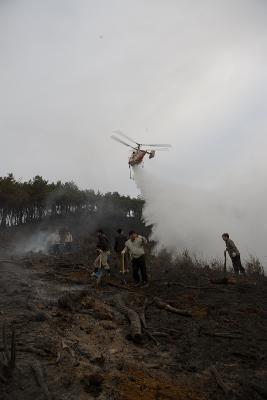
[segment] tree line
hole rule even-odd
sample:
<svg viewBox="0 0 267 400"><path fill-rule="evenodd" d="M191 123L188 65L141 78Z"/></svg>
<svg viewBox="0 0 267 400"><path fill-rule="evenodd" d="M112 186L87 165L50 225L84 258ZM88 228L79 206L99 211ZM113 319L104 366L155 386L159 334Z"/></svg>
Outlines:
<svg viewBox="0 0 267 400"><path fill-rule="evenodd" d="M118 224L119 222L131 220L136 225L144 227L142 220L142 216L143 200L121 195L117 192L109 192L104 194L90 190L81 190L73 181L63 183L60 181L50 183L41 176L38 175L27 181L21 181L16 179L12 173L0 178L0 229L42 221L51 218L58 218L72 216L86 217L94 219L100 219L105 217L109 220L116 220Z"/></svg>

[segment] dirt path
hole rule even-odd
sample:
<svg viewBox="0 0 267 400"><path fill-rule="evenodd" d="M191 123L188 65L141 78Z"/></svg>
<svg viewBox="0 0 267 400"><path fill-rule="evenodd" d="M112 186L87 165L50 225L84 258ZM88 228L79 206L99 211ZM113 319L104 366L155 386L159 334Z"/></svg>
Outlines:
<svg viewBox="0 0 267 400"><path fill-rule="evenodd" d="M267 365L266 359L267 307L266 280L243 279L231 285L208 285L208 289L198 289L169 284L162 281L154 282L146 289L123 288L111 286L106 281L98 291L82 260L75 260L71 257L62 259L40 257L33 259L0 262L0 314L1 326L6 325L8 346L10 346L12 326L16 328L16 368L11 376L7 376L3 356L1 361L0 390L0 399L32 400L55 399L65 400L88 399L148 400L227 399L266 399ZM131 339L129 323L123 312L117 305L116 298L118 294L126 306L142 316L145 307L146 328L142 330L141 343L136 343ZM192 317L175 313L172 309L188 311ZM171 308L160 307L154 297ZM195 279L188 283L184 286L196 286ZM118 285L119 281L116 276L110 281ZM0 340L0 347L3 354L3 344ZM179 275L177 281L181 283Z"/></svg>

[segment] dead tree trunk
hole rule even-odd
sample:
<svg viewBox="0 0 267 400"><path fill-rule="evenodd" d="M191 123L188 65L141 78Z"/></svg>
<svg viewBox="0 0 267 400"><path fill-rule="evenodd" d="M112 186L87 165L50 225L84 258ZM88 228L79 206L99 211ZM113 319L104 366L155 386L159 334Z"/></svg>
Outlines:
<svg viewBox="0 0 267 400"><path fill-rule="evenodd" d="M140 315L140 320L142 324L143 328L145 328L146 330L147 326L146 321L146 317L145 313L148 302L148 299L146 298L143 305L142 309L139 315Z"/></svg>
<svg viewBox="0 0 267 400"><path fill-rule="evenodd" d="M178 309L164 302L160 299L156 297L153 300L157 307L158 307L165 310L182 316L187 317L192 317L192 313L186 310Z"/></svg>
<svg viewBox="0 0 267 400"><path fill-rule="evenodd" d="M223 381L220 374L219 373L215 366L211 366L210 369L211 372L214 376L218 386L222 389L225 395L228 396L230 392L228 387Z"/></svg>
<svg viewBox="0 0 267 400"><path fill-rule="evenodd" d="M4 356L5 362L2 366L2 368L7 377L12 377L14 371L16 367L16 341L15 328L12 328L12 332L11 345L10 351L9 351L7 343L6 330L6 325L4 324L2 328L2 333L3 347L2 351Z"/></svg>
<svg viewBox="0 0 267 400"><path fill-rule="evenodd" d="M131 336L132 340L136 343L140 343L142 340L142 335L141 322L139 317L137 313L133 310L127 307L119 294L114 298L114 302L119 311L128 318L130 325L131 332Z"/></svg>
<svg viewBox="0 0 267 400"><path fill-rule="evenodd" d="M42 367L39 361L34 361L31 365L31 367L33 371L38 384L41 388L42 391L45 396L46 400L52 400L52 397L49 391L46 381L45 381L42 369Z"/></svg>

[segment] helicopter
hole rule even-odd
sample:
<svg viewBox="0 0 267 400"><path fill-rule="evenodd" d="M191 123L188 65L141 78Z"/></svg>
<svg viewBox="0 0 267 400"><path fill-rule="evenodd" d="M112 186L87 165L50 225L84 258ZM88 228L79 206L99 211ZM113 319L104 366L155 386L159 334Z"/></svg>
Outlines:
<svg viewBox="0 0 267 400"><path fill-rule="evenodd" d="M114 133L123 137L134 144L134 145L127 143L120 138L114 135L111 136L112 139L132 149L134 149L133 150L128 160L129 169L130 168L139 165L143 163L143 160L146 154L148 155L150 160L151 159L155 157L156 150L157 151L168 151L171 146L170 144L145 144L139 143L122 132L118 130L114 131ZM150 147L156 147L156 149L150 149ZM143 146L148 147L148 148L143 149Z"/></svg>

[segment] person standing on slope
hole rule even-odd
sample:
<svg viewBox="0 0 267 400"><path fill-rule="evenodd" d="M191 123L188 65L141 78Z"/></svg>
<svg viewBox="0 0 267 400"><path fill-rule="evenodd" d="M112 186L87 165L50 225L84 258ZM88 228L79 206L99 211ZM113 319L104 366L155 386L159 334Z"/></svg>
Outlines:
<svg viewBox="0 0 267 400"><path fill-rule="evenodd" d="M125 244L125 248L123 249L122 254L129 252L131 258L133 274L133 277L137 286L141 285L144 287L148 286L148 282L146 266L145 247L143 247L147 244L147 240L144 236L139 235L134 231L129 231L129 240L127 240Z"/></svg>
<svg viewBox="0 0 267 400"><path fill-rule="evenodd" d="M222 238L226 244L226 248L224 252L226 258L227 251L232 261L233 268L236 275L237 274L241 273L245 274L245 270L242 265L241 260L240 253L234 242L230 238L228 233L224 233L222 236Z"/></svg>
<svg viewBox="0 0 267 400"><path fill-rule="evenodd" d="M101 229L100 228L97 232L97 241L96 250L98 255L97 256L94 263L95 269L93 274L91 275L97 275L97 271L98 272L102 269L106 270L106 271L110 272L110 268L108 262L108 257L110 253L109 248L109 240Z"/></svg>

